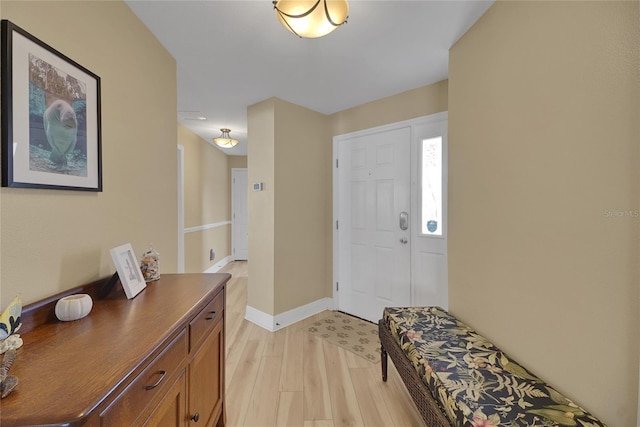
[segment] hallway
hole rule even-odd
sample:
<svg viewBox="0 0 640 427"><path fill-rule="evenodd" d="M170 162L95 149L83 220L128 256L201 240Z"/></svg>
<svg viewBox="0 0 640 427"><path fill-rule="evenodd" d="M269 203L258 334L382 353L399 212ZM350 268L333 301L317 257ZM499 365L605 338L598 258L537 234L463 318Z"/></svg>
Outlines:
<svg viewBox="0 0 640 427"><path fill-rule="evenodd" d="M228 426L254 426L331 427L346 426L397 427L424 426L423 422L393 365L389 363L389 378L386 384L381 381L380 366L344 350L304 331L304 327L321 316L313 316L303 321L272 333L244 319L247 297L247 262L231 262L220 271L233 274L227 288L226 317L226 397Z"/></svg>

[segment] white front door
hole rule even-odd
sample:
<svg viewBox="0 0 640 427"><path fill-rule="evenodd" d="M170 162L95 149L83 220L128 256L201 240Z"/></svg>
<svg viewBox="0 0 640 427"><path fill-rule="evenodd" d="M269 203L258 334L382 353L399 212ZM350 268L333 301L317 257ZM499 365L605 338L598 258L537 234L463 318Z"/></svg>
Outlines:
<svg viewBox="0 0 640 427"><path fill-rule="evenodd" d="M409 214L410 210L410 162L411 128L398 129L345 139L339 142L339 161L338 170L339 192L338 238L339 242L339 310L376 322L381 317L383 308L387 306L408 306L411 300L410 271L411 255Z"/></svg>
<svg viewBox="0 0 640 427"><path fill-rule="evenodd" d="M336 168L334 175L334 216L336 221L334 235L334 301L337 309L374 322L381 318L385 306L427 306L436 305L448 309L447 244L447 112L409 121L335 137Z"/></svg>
<svg viewBox="0 0 640 427"><path fill-rule="evenodd" d="M235 260L248 260L248 205L247 200L248 194L248 181L246 168L232 168L232 255Z"/></svg>

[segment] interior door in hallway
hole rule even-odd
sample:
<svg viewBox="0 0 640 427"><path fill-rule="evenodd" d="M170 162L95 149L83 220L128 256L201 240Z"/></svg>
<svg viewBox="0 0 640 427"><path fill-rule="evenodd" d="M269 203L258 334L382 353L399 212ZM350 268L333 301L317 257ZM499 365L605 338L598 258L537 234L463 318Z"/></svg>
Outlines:
<svg viewBox="0 0 640 427"><path fill-rule="evenodd" d="M338 141L338 224L338 284L339 288L338 309L375 322L381 317L383 308L387 306L408 306L411 300L411 254L409 241L410 235L410 165L411 127L400 128L351 137Z"/></svg>
<svg viewBox="0 0 640 427"><path fill-rule="evenodd" d="M248 187L247 168L232 168L232 255L235 260L248 260L248 208L247 197Z"/></svg>

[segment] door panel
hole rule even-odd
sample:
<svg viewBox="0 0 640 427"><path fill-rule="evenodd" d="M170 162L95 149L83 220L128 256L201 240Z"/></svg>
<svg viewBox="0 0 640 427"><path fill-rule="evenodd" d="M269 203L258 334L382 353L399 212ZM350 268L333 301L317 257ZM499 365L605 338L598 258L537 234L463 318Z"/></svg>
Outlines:
<svg viewBox="0 0 640 427"><path fill-rule="evenodd" d="M417 260L415 270L416 276L415 281L422 286L415 286L414 298L416 305L446 305L439 296L441 292L440 288L446 277L446 257L442 254L419 251L414 258ZM418 302L425 302L421 304Z"/></svg>
<svg viewBox="0 0 640 427"><path fill-rule="evenodd" d="M248 186L247 169L235 168L232 171L232 222L232 252L235 260L248 260L248 203L247 198Z"/></svg>
<svg viewBox="0 0 640 427"><path fill-rule="evenodd" d="M341 141L339 148L339 158L344 166L338 170L341 193L339 197L341 227L344 231L339 233L339 268L340 288L339 309L374 322L381 317L383 308L392 305L408 305L410 301L410 245L402 242L410 239L409 230L404 231L399 228L399 216L402 211L410 212L410 176L409 153L411 140L410 128L402 128Z"/></svg>

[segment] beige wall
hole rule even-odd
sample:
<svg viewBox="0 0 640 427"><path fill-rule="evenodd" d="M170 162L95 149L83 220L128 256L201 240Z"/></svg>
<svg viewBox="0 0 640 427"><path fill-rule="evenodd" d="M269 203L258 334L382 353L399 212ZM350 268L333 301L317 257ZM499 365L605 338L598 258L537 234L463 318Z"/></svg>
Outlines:
<svg viewBox="0 0 640 427"><path fill-rule="evenodd" d="M247 112L248 126L248 183L261 182L265 185L262 192L248 192L248 198L249 236L248 245L251 261L248 265L248 305L264 313L275 315L274 309L275 233L275 161L275 97L249 107Z"/></svg>
<svg viewBox="0 0 640 427"><path fill-rule="evenodd" d="M185 228L194 227L229 220L228 213L228 207L230 196L230 181L227 173L228 167L228 157L222 152L197 135L181 125L178 125L178 143L184 147L184 166Z"/></svg>
<svg viewBox="0 0 640 427"><path fill-rule="evenodd" d="M327 275L325 258L327 242L330 238L325 225L330 221L331 205L327 205L325 196L331 186L331 175L326 165L331 163L331 137L328 118L323 114L280 100L275 101L275 255L275 313L279 314L326 297L326 283L331 280ZM251 253L252 261L255 253Z"/></svg>
<svg viewBox="0 0 640 427"><path fill-rule="evenodd" d="M229 159L224 153L182 125L178 125L178 143L184 147L184 221L185 229L230 221L230 194ZM192 231L185 234L185 272L203 272L224 258L230 255L231 247L231 224L224 224L208 229ZM215 250L215 259L210 261L210 248Z"/></svg>
<svg viewBox="0 0 640 427"><path fill-rule="evenodd" d="M339 135L429 115L447 110L448 100L448 80L443 81L408 91L335 113L330 116L333 135Z"/></svg>
<svg viewBox="0 0 640 427"><path fill-rule="evenodd" d="M231 254L229 249L231 236L231 225L226 225L185 234L185 273L202 273ZM212 247L215 252L215 259L211 261L209 252Z"/></svg>
<svg viewBox="0 0 640 427"><path fill-rule="evenodd" d="M249 192L249 251L251 255L249 266L249 305L267 314L276 315L328 296L326 292L326 217L328 210L324 200L331 179L327 176L326 164L330 162L330 135L328 118L324 115L276 98L272 98L249 107L249 139L248 168L249 182L264 182L264 192Z"/></svg>
<svg viewBox="0 0 640 427"><path fill-rule="evenodd" d="M27 303L111 274L115 270L108 249L130 241L139 257L151 241L161 255L161 272L174 272L177 266L176 151L176 62L122 1L96 2L24 2L2 1L2 19L8 19L100 76L102 85L102 145L103 193L68 191L2 188L0 192L2 251L1 279L3 308L17 293Z"/></svg>
<svg viewBox="0 0 640 427"><path fill-rule="evenodd" d="M638 302L639 172L639 39L638 2L497 2L450 51L449 100L449 295L450 309L533 371L614 427L636 425L638 382Z"/></svg>
<svg viewBox="0 0 640 427"><path fill-rule="evenodd" d="M247 156L228 156L229 168L247 168Z"/></svg>

